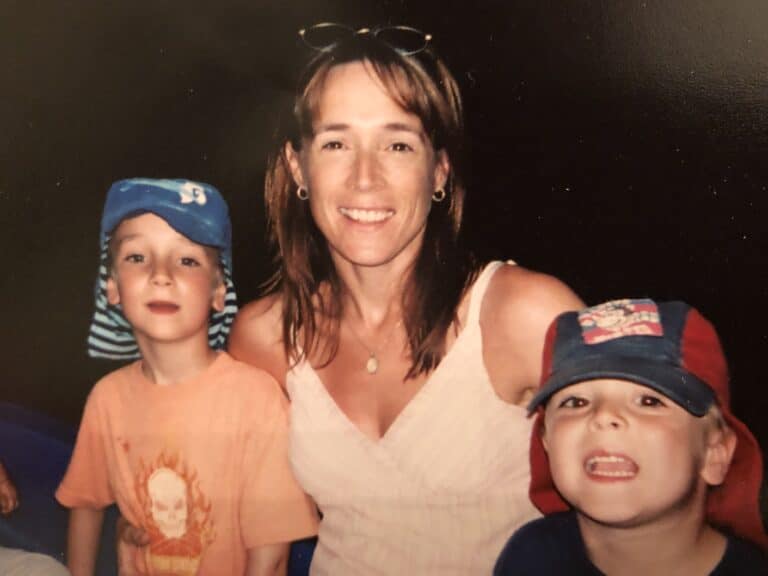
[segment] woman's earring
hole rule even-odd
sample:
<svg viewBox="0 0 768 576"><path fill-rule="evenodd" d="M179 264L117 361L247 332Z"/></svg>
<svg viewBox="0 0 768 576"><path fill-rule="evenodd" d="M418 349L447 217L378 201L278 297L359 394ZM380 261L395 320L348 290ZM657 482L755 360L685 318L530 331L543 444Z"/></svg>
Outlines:
<svg viewBox="0 0 768 576"><path fill-rule="evenodd" d="M438 203L442 202L446 197L446 193L444 189L443 188L439 188L433 192L432 197L433 202Z"/></svg>
<svg viewBox="0 0 768 576"><path fill-rule="evenodd" d="M303 201L308 199L309 197L309 193L307 189L303 187L299 186L297 190L297 195L299 199Z"/></svg>

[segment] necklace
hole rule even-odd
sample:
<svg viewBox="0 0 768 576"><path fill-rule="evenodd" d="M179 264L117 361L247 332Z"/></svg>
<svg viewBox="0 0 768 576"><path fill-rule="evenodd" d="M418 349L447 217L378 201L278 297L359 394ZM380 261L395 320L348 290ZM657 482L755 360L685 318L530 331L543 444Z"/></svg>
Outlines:
<svg viewBox="0 0 768 576"><path fill-rule="evenodd" d="M377 355L384 351L385 347L390 341L400 325L403 323L401 318L393 327L382 343L375 349L369 348L363 340L353 328L348 324L349 331L353 334L360 345L368 352L369 356L365 366L366 370L370 375L374 375L378 372L379 362Z"/></svg>

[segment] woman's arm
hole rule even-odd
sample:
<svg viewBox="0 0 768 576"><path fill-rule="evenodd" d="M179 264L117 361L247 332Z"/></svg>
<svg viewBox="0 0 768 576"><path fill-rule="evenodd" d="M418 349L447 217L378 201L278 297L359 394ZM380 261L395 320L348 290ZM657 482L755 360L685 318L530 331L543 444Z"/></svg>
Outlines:
<svg viewBox="0 0 768 576"><path fill-rule="evenodd" d="M494 274L483 302L480 319L483 343L483 358L495 391L500 398L510 403L525 405L539 384L544 340L548 326L557 315L568 310L580 309L585 305L572 290L554 277L528 270L518 266L504 266Z"/></svg>
<svg viewBox="0 0 768 576"><path fill-rule="evenodd" d="M103 509L85 508L72 508L70 512L67 551L67 566L73 576L93 576L103 520Z"/></svg>
<svg viewBox="0 0 768 576"><path fill-rule="evenodd" d="M277 295L271 295L248 304L239 311L232 328L228 344L228 352L236 359L265 370L285 388L285 378L288 368L283 346L282 321L282 309Z"/></svg>
<svg viewBox="0 0 768 576"><path fill-rule="evenodd" d="M245 576L286 576L287 564L289 550L289 544L285 543L277 543L248 549L247 554L247 563Z"/></svg>

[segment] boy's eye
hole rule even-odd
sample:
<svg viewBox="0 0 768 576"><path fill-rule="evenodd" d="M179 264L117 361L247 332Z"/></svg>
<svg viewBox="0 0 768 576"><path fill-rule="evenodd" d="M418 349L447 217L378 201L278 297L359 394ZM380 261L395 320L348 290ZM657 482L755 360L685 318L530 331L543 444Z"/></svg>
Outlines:
<svg viewBox="0 0 768 576"><path fill-rule="evenodd" d="M574 396L568 396L559 403L557 407L564 408L580 408L584 407L588 405L588 400L582 397Z"/></svg>
<svg viewBox="0 0 768 576"><path fill-rule="evenodd" d="M182 257L180 260L181 265L184 266L192 267L196 267L200 266L200 262L195 258L191 257Z"/></svg>
<svg viewBox="0 0 768 576"><path fill-rule="evenodd" d="M133 253L129 254L124 257L124 261L132 263L140 263L144 262L144 256L141 254L136 253Z"/></svg>
<svg viewBox="0 0 768 576"><path fill-rule="evenodd" d="M647 394L643 394L639 399L639 405L646 407L659 407L666 406L666 403L662 399L657 396Z"/></svg>

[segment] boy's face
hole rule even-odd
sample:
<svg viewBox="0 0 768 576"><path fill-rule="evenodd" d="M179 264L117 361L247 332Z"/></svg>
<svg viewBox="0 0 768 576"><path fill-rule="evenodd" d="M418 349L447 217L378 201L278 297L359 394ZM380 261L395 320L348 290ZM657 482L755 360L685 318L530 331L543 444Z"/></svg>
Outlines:
<svg viewBox="0 0 768 576"><path fill-rule="evenodd" d="M225 289L213 250L193 242L177 232L160 217L149 213L122 221L112 234L112 272L107 282L107 297L110 304L120 304L127 319L132 325L138 343L180 342L193 338L205 338L206 343L210 310L223 310Z"/></svg>
<svg viewBox="0 0 768 576"><path fill-rule="evenodd" d="M623 527L638 526L660 518L671 511L689 509L697 498L702 498L707 484L721 483L728 465L714 469L713 436L716 427L712 415L697 419L666 397L649 388L623 380L601 379L587 381L568 386L552 396L546 406L543 442L548 454L552 478L562 496L584 515L600 523Z"/></svg>

